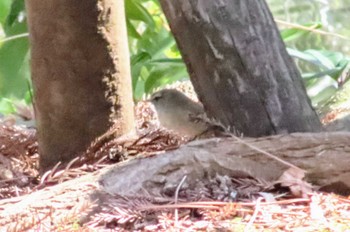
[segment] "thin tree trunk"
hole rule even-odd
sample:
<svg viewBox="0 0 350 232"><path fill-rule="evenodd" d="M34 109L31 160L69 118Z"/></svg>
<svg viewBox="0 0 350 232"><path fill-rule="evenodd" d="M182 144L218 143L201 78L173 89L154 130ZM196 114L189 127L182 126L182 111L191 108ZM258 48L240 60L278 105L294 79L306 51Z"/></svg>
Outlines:
<svg viewBox="0 0 350 232"><path fill-rule="evenodd" d="M226 126L232 127L248 136L261 136L273 134L310 131L320 131L322 127L317 115L312 107L307 95L300 75L295 65L286 50L276 25L265 1L245 0L202 1L198 0L189 1L184 0L160 0L161 4L188 69L192 83L209 116L216 118Z"/></svg>
<svg viewBox="0 0 350 232"><path fill-rule="evenodd" d="M34 89L35 109L37 122L41 170L46 170L54 165L59 161L67 161L73 158L80 152L84 151L95 138L104 133L114 124L117 136L130 131L134 128L134 121L128 46L125 22L124 0L90 0L78 1L64 0L60 1L52 0L26 0L30 36L32 77Z"/></svg>

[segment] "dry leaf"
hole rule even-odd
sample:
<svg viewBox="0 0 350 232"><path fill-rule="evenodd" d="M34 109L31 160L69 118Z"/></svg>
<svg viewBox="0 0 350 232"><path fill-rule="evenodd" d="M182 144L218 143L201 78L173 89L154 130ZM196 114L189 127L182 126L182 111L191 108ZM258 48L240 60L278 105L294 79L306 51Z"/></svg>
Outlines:
<svg viewBox="0 0 350 232"><path fill-rule="evenodd" d="M308 193L312 192L312 186L302 179L305 177L305 171L301 169L297 168L289 168L282 174L278 181L278 183L282 183L280 184L285 187L289 187L292 194L295 196L300 197L298 196L306 197Z"/></svg>

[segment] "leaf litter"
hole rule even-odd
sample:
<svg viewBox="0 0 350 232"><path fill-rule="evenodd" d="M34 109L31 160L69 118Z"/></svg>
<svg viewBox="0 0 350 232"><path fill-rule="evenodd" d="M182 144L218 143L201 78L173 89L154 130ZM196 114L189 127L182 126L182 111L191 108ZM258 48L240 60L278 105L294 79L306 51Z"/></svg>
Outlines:
<svg viewBox="0 0 350 232"><path fill-rule="evenodd" d="M311 191L309 185L300 181L303 177L303 173L291 167L281 177L280 187L260 180L249 178L236 179L228 176L217 175L199 183L193 191L185 188L164 193L164 196L110 196L103 202L101 211L83 224L78 219L95 205L83 199L76 202L67 192L51 199L49 203L26 210L29 215L6 216L0 217L1 230L12 231L34 230L47 231L57 230L66 231L128 231L291 231L343 231L350 230L350 198L333 194ZM49 191L51 187L87 174L95 172L111 164L141 157L152 156L168 150L172 150L187 142L186 138L181 137L159 127L152 109L147 102L139 102L136 107L137 125L140 133L137 138L121 140L106 137L95 140L87 151L66 165L60 164L40 177L38 170L38 147L35 129L16 125L3 121L0 125L0 211L10 205L20 202L27 196L45 190ZM81 191L98 188L91 185L82 187ZM301 192L302 197L294 197Z"/></svg>

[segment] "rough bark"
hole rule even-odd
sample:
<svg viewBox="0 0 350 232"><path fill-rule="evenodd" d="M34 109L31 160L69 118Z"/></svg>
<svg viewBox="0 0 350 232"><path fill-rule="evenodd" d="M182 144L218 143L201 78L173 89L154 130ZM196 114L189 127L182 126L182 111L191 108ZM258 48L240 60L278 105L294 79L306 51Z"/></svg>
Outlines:
<svg viewBox="0 0 350 232"><path fill-rule="evenodd" d="M37 123L41 169L46 170L54 165L59 161L68 161L80 152L84 151L95 138L104 133L114 124L116 136L131 131L134 127L133 116L133 108L128 47L125 22L124 1L105 0L101 1L93 0L77 1L65 0L61 1L51 0L44 1L36 0L26 0L30 36L32 77L34 89L35 111Z"/></svg>
<svg viewBox="0 0 350 232"><path fill-rule="evenodd" d="M188 188L193 188L195 183L215 174L226 175L233 177L244 177L248 176L267 181L276 181L289 167L263 154L232 138L228 139L213 138L215 139L195 141L165 154L149 158L133 160L122 166L118 165L103 176L99 182L108 193L131 194L148 192L152 195L159 195L168 189L175 189L185 175ZM350 149L349 144L350 132L336 132L334 133L298 133L287 135L278 135L256 139L244 139L245 142L284 160L306 171L305 181L328 190L344 194L350 194Z"/></svg>
<svg viewBox="0 0 350 232"><path fill-rule="evenodd" d="M9 199L0 200L0 209L1 226L13 226L19 228L29 221L43 223L47 220L55 225L63 218L54 218L58 211L66 210L64 216L70 220L98 211L101 206L108 204L108 200L120 196L137 196L156 197L168 189L176 189L184 175L188 175L183 187L191 188L196 183L216 174L227 175L231 177L238 177L249 176L267 181L277 180L288 167L254 150L232 138L219 139L215 138L206 140L195 141L170 152L147 158L131 160L111 167L107 167L99 171L59 185L41 190L27 196ZM280 135L256 139L244 139L244 141L306 170L306 181L321 186L325 189L346 195L350 194L350 148L348 144L350 137L350 132L306 134L299 133L288 135ZM13 221L14 217L19 218L24 221ZM82 220L89 220L85 216Z"/></svg>
<svg viewBox="0 0 350 232"><path fill-rule="evenodd" d="M313 132L321 130L321 124L308 98L299 73L295 65L286 50L276 25L265 1L245 0L202 1L198 0L189 1L185 0L160 0L161 4L188 69L194 87L209 116L216 118L227 126L233 127L245 135L253 137L275 134L308 131Z"/></svg>

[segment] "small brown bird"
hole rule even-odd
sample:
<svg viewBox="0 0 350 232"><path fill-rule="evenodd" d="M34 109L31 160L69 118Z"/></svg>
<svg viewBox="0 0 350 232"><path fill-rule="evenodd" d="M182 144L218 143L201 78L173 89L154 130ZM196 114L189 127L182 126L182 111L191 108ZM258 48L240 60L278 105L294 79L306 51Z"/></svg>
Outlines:
<svg viewBox="0 0 350 232"><path fill-rule="evenodd" d="M150 102L154 105L157 112L158 118L162 126L175 132L181 135L192 137L199 135L209 129L205 122L195 119L198 115L205 115L203 107L200 103L195 102L189 98L179 91L174 89L164 89L153 94L150 99Z"/></svg>

